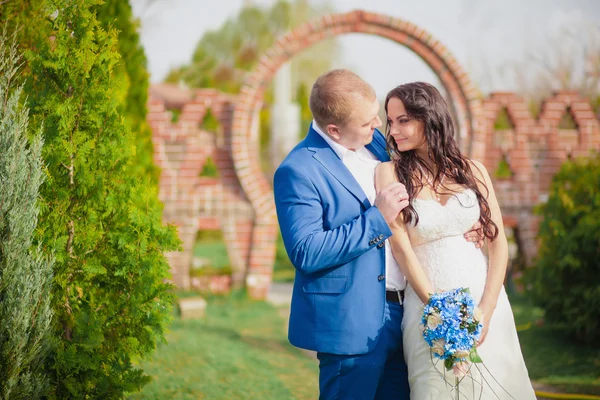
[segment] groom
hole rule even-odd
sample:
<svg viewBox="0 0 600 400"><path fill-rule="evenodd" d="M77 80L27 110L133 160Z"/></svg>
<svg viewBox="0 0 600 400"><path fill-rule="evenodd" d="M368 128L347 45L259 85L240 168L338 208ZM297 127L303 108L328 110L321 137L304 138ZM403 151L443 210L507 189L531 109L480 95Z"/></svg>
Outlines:
<svg viewBox="0 0 600 400"><path fill-rule="evenodd" d="M295 346L316 351L320 364L319 386L321 399L409 399L406 364L403 357L401 323L403 314L402 303L406 281L393 259L386 239L392 234L388 226L409 203L405 186L397 182L383 188L376 195L374 185L374 170L380 162L389 161L384 136L376 129L382 125L379 116L379 105L373 88L355 74L347 70L333 70L318 78L311 91L310 107L314 120L305 139L294 148L278 168L274 177L274 191L277 213L286 250L296 270L289 326L289 340ZM477 235L470 235L468 240L477 241Z"/></svg>

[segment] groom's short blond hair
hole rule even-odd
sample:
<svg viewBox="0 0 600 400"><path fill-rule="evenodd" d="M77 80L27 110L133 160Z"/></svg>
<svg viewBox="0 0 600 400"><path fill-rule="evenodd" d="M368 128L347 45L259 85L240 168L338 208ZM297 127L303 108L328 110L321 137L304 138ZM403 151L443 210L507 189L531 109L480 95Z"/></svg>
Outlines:
<svg viewBox="0 0 600 400"><path fill-rule="evenodd" d="M343 126L350 120L354 107L356 107L356 100L360 100L372 101L376 99L376 94L373 88L366 82L356 74L346 69L334 69L322 75L317 79L312 88L309 103L310 109L314 119L322 129L326 129L327 125L332 124Z"/></svg>

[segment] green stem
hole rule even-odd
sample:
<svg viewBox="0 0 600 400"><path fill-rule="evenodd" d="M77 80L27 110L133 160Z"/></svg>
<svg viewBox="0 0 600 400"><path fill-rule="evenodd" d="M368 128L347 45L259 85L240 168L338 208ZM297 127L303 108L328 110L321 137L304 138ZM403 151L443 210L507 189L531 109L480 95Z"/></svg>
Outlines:
<svg viewBox="0 0 600 400"><path fill-rule="evenodd" d="M457 377L455 377L456 389L457 394L456 399L457 400L459 400L460 396L459 385L459 378Z"/></svg>

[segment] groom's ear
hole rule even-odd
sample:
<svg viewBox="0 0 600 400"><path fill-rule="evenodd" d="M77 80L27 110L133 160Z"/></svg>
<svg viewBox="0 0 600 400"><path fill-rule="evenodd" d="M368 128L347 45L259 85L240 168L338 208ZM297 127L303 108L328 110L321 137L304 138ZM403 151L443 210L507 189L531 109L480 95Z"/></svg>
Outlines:
<svg viewBox="0 0 600 400"><path fill-rule="evenodd" d="M340 132L338 126L337 126L333 124L328 124L326 128L326 130L329 136L333 138L336 141L340 140L341 137Z"/></svg>

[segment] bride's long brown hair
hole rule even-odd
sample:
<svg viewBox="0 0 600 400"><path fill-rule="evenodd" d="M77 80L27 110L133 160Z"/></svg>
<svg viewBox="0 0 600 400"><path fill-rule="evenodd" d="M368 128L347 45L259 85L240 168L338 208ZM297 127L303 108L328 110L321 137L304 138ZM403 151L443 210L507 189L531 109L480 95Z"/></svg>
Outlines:
<svg viewBox="0 0 600 400"><path fill-rule="evenodd" d="M442 184L442 178L449 179L461 185L473 190L477 197L480 208L480 221L484 236L492 241L498 234L498 228L491 218L491 211L487 201L480 191L477 182L481 183L487 189L484 182L475 177L472 170L470 161L462 155L456 142L454 124L447 104L437 89L432 85L421 82L415 82L398 86L389 92L386 98L385 107L386 115L388 110L388 104L391 98L396 98L402 101L409 118L423 121L425 139L428 146L428 155L438 170L434 171L417 155L415 150L399 152L395 140L390 134L390 127L388 122L386 129L386 136L397 179L406 186L409 198L413 198L423 188L426 177L423 172L426 171L434 177L432 186L451 191ZM417 225L419 218L416 211L410 203L402 212L405 221L409 223L414 220Z"/></svg>

